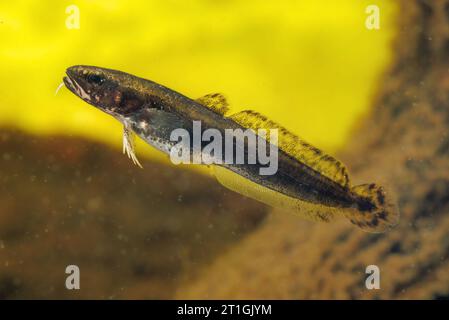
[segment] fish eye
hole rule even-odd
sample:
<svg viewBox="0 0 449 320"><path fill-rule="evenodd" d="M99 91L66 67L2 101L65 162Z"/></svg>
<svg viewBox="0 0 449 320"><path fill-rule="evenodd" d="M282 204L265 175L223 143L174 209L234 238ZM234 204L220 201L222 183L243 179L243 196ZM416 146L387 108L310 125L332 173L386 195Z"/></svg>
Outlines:
<svg viewBox="0 0 449 320"><path fill-rule="evenodd" d="M102 76L94 74L92 74L88 76L87 80L92 83L99 85L101 85L105 80Z"/></svg>

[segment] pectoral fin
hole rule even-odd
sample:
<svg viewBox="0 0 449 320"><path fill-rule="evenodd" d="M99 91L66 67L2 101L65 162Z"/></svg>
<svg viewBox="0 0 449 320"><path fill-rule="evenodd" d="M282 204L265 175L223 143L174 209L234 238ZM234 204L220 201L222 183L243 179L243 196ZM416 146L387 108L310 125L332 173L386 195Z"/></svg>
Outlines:
<svg viewBox="0 0 449 320"><path fill-rule="evenodd" d="M133 163L141 168L143 168L142 166L138 160L135 154L135 135L131 128L126 124L124 124L123 143L123 151L124 155L126 153L129 158L133 161Z"/></svg>

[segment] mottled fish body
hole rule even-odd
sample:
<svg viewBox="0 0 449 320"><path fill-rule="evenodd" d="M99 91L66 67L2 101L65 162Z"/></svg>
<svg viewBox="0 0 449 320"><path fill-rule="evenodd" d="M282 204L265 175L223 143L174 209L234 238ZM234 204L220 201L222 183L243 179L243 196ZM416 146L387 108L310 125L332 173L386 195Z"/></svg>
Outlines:
<svg viewBox="0 0 449 320"><path fill-rule="evenodd" d="M319 150L257 112L247 110L228 116L228 104L221 94L213 94L194 100L157 83L115 70L89 66L75 66L68 69L64 82L71 91L85 101L113 116L124 125L124 150L135 163L140 165L134 153L133 133L135 133L145 141L168 155L177 142L171 140L171 132L180 128L189 132L190 137L194 136L193 121L201 122L201 132L215 128L224 138L226 129L239 130L252 129L256 134L260 129L268 130L277 129L279 133L277 146L278 166L276 173L272 175L260 175L260 169L265 165L257 161L253 164L232 162L213 165L214 172L218 180L227 187L235 191L273 206L283 208L313 220L328 221L339 215L347 217L351 222L365 230L380 233L398 222L398 212L396 206L388 200L382 187L374 184L351 186L346 168L337 160ZM245 151L260 146L244 140ZM196 152L191 141L189 145L192 156ZM233 141L234 146L240 145L237 141Z"/></svg>

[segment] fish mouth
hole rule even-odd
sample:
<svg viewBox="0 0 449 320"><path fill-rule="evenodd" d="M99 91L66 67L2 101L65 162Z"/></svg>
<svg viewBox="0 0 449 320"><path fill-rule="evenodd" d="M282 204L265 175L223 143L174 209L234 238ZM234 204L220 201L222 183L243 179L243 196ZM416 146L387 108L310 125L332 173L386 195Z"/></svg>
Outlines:
<svg viewBox="0 0 449 320"><path fill-rule="evenodd" d="M69 68L66 72L66 76L63 77L63 84L74 94L80 98L84 101L90 104L108 114L114 117L123 124L125 121L122 116L106 108L104 108L93 101L90 96L86 91L78 82L82 82L82 79L77 81L76 78L77 78L76 74L72 74L71 70Z"/></svg>
<svg viewBox="0 0 449 320"><path fill-rule="evenodd" d="M70 76L69 71L66 71L66 76L63 77L63 81L65 86L73 93L79 97L83 100L90 103L91 102L91 98L77 81L74 76Z"/></svg>

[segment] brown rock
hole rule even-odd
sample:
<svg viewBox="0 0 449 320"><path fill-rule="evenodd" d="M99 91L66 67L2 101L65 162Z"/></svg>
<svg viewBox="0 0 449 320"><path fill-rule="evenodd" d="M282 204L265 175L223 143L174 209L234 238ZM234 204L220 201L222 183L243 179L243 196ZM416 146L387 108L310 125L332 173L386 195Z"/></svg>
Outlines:
<svg viewBox="0 0 449 320"><path fill-rule="evenodd" d="M169 298L181 280L192 277L204 265L259 224L265 215L266 209L263 205L242 197L220 186L216 180L185 170L143 160L143 170L135 166L122 154L105 146L73 138L53 137L36 137L9 130L0 130L0 299L27 298ZM65 287L65 267L72 264L79 266L81 277L81 290L68 291Z"/></svg>
<svg viewBox="0 0 449 320"><path fill-rule="evenodd" d="M449 298L449 62L449 1L402 0L401 5L398 33L394 48L397 59L382 81L370 116L355 130L354 139L340 155L349 168L355 184L376 181L385 184L397 196L401 214L400 224L386 234L371 234L363 232L343 221L328 225L305 222L277 212L239 246L219 258L192 284L187 284L177 291L177 298L206 298L221 299L232 298L293 299L316 298L320 299L335 298L345 299L354 298ZM365 267L371 264L378 265L381 271L381 290L367 290L365 286Z"/></svg>

